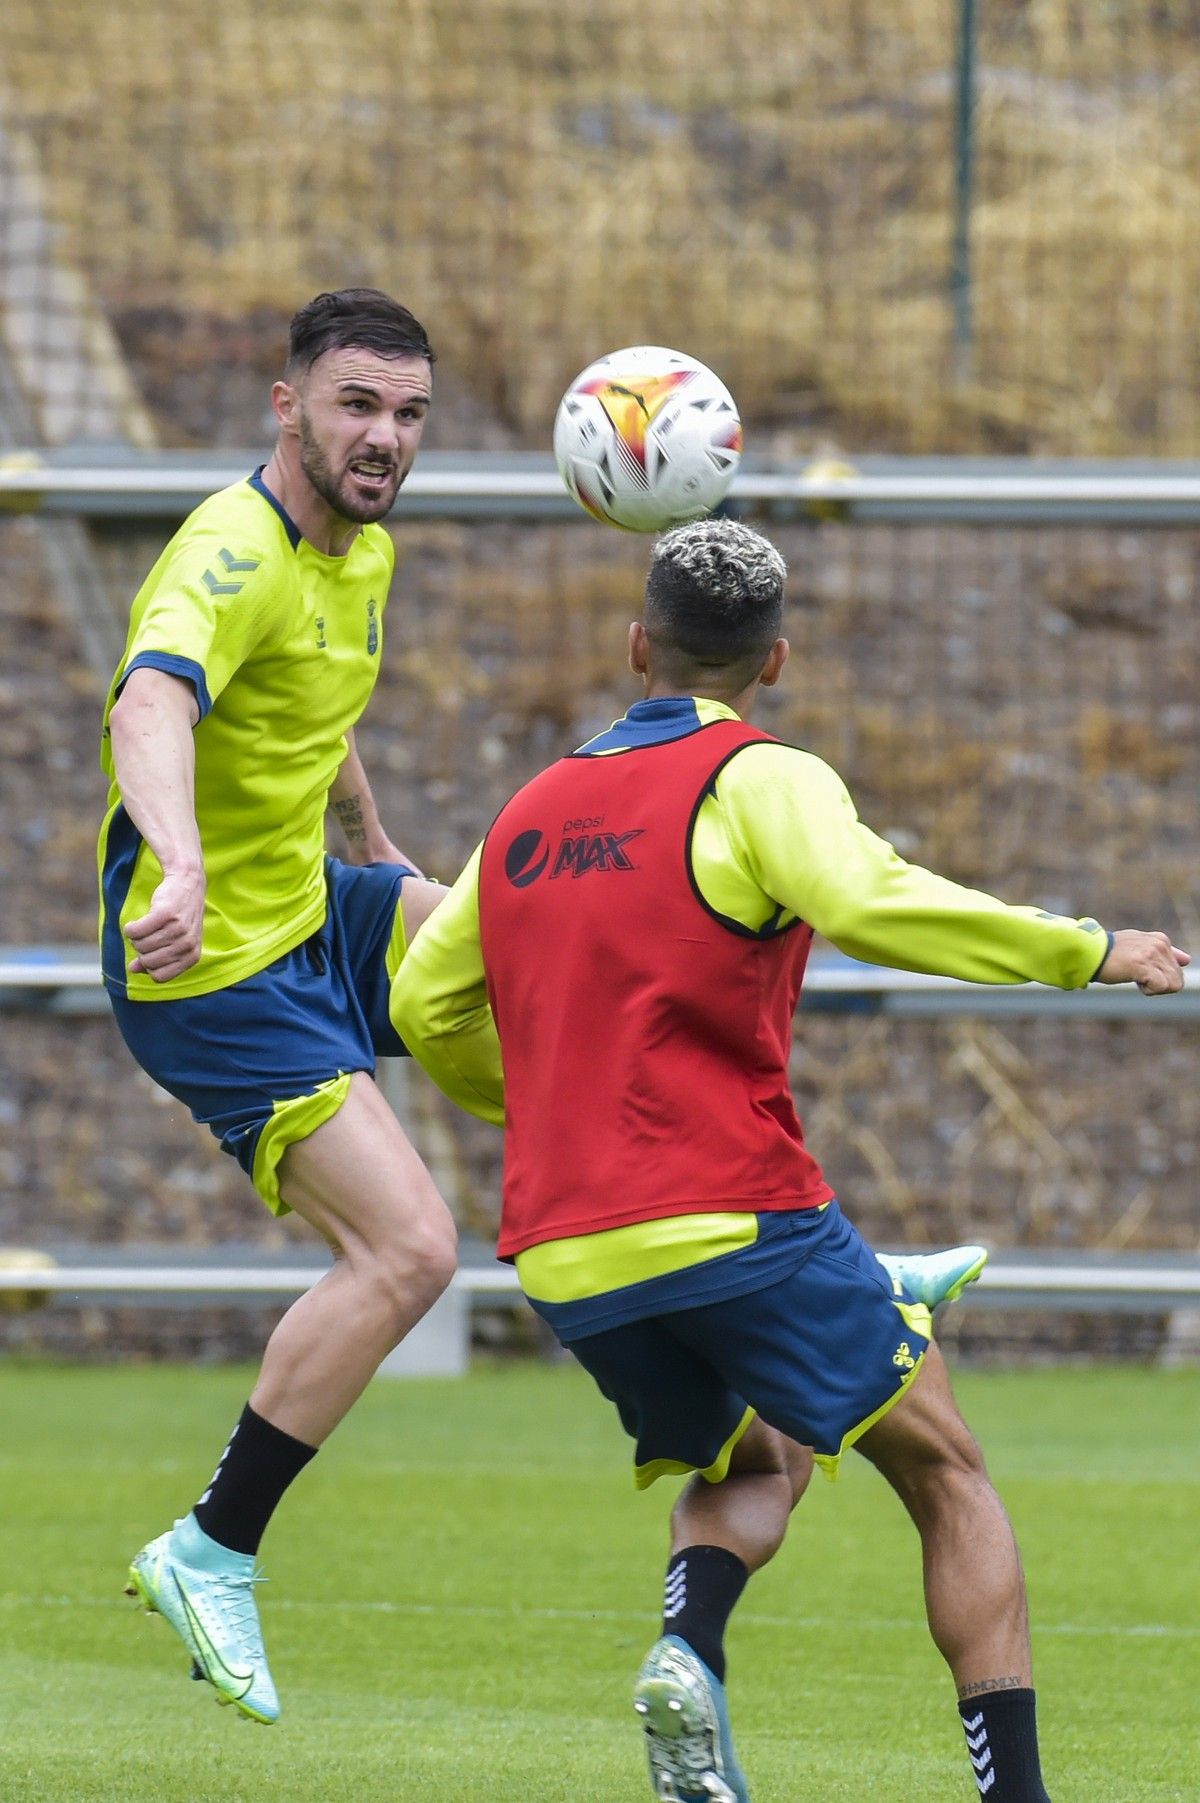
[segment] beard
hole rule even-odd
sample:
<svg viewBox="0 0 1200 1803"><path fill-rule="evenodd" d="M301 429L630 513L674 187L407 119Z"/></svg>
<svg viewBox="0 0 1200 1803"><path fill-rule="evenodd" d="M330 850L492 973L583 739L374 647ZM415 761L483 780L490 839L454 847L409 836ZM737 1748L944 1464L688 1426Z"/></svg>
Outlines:
<svg viewBox="0 0 1200 1803"><path fill-rule="evenodd" d="M357 524L372 523L382 518L390 511L404 477L395 464L395 481L374 496L362 496L354 493L348 466L337 473L313 429L307 412L302 406L299 417L300 464L303 472L315 492L336 514Z"/></svg>

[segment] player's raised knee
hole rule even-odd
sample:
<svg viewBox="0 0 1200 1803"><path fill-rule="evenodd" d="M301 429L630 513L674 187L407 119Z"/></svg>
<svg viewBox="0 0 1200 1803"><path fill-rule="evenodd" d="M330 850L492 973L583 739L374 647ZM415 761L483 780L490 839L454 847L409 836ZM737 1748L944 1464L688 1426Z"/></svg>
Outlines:
<svg viewBox="0 0 1200 1803"><path fill-rule="evenodd" d="M376 1278L404 1315L410 1314L413 1300L421 1300L429 1307L446 1290L453 1278L457 1260L457 1232L450 1213L444 1209L406 1224L376 1261Z"/></svg>

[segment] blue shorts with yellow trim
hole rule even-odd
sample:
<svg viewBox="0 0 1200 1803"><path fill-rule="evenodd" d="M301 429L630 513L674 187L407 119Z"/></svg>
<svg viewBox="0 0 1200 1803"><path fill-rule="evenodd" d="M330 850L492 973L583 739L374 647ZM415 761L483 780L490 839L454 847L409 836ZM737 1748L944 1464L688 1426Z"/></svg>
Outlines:
<svg viewBox="0 0 1200 1803"><path fill-rule="evenodd" d="M779 1240L780 1276L761 1269L759 1286L700 1304L647 1315L571 1340L570 1349L617 1408L625 1429L635 1441L635 1481L642 1488L664 1475L697 1471L714 1482L726 1476L733 1448L755 1415L791 1438L812 1448L827 1475L835 1476L841 1453L898 1400L916 1374L933 1332L928 1309L895 1292L890 1279L863 1238L833 1202L819 1216L805 1210L806 1255L797 1264L795 1246Z"/></svg>
<svg viewBox="0 0 1200 1803"><path fill-rule="evenodd" d="M161 1086L186 1105L248 1172L265 1203L277 1214L288 1212L278 1187L278 1164L287 1146L307 1136L341 1107L354 1072L374 1073L377 1055L403 1055L407 1051L388 1018L390 978L404 942L398 904L407 869L393 865L352 866L326 859L327 916L321 929L256 974L207 994L170 1000L134 1001L110 989L109 996L120 1031L136 1061Z"/></svg>

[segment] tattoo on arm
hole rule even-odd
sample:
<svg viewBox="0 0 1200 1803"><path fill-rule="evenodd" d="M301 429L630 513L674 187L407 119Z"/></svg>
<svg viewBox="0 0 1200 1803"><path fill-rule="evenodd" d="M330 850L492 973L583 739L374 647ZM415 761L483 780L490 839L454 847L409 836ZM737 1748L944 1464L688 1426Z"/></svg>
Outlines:
<svg viewBox="0 0 1200 1803"><path fill-rule="evenodd" d="M958 1687L957 1695L960 1701L975 1696L993 1692L1021 1688L1021 1680L1015 1676L983 1680Z"/></svg>
<svg viewBox="0 0 1200 1803"><path fill-rule="evenodd" d="M331 805L348 843L353 845L366 843L366 826L360 798L357 794L350 797L334 801Z"/></svg>

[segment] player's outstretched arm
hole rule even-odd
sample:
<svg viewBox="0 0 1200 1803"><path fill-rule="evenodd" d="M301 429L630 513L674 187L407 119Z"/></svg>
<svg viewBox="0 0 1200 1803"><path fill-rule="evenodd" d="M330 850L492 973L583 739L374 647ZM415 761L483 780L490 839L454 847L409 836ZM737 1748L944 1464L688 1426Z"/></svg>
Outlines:
<svg viewBox="0 0 1200 1803"><path fill-rule="evenodd" d="M397 848L384 831L352 730L347 733L347 754L330 789L329 806L340 826L347 844L347 862L358 865L378 863L407 865L420 877L423 873L412 860Z"/></svg>
<svg viewBox="0 0 1200 1803"><path fill-rule="evenodd" d="M200 958L206 882L194 800L195 757L192 733L200 712L192 687L179 677L149 667L133 670L108 718L114 767L124 807L164 870L144 916L127 924L125 932L136 954L129 970L148 974L158 983L177 977Z"/></svg>
<svg viewBox="0 0 1200 1803"><path fill-rule="evenodd" d="M970 889L907 861L861 822L842 780L821 760L793 748L769 744L746 748L725 767L717 784L736 854L770 899L806 921L848 955L868 962L987 983L1040 982L1066 989L1084 988L1104 967L1106 982L1152 980L1161 985L1146 993L1166 993L1182 984L1177 961L1173 977L1163 963L1171 948L1164 936L1132 934L1131 939L1161 941L1152 970L1145 944L1127 954L1144 962L1126 966L1124 949L1114 962L1105 948L1108 937L1095 919L1071 919Z"/></svg>
<svg viewBox="0 0 1200 1803"><path fill-rule="evenodd" d="M1173 945L1166 933L1123 929L1114 933L1111 947L1094 980L1106 984L1135 983L1145 995L1160 995L1178 992L1184 986L1183 970L1190 962L1190 954Z"/></svg>

